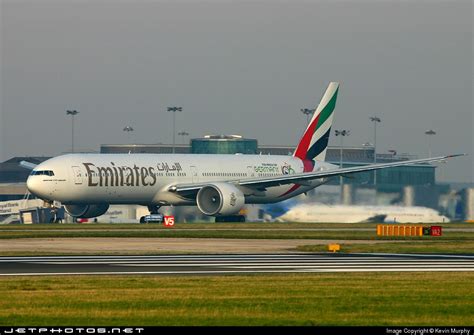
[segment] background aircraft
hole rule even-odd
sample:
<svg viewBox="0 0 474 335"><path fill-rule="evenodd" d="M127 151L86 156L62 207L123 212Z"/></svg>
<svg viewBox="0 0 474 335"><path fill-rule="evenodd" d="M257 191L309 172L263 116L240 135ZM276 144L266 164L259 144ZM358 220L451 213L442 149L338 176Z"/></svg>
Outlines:
<svg viewBox="0 0 474 335"><path fill-rule="evenodd" d="M433 209L425 207L413 206L414 207L394 206L345 205L328 205L317 203L298 203L292 199L280 203L269 205L265 205L263 209L267 220L271 221L286 222L336 222L347 223L370 222L401 223L432 223L449 222L450 220Z"/></svg>

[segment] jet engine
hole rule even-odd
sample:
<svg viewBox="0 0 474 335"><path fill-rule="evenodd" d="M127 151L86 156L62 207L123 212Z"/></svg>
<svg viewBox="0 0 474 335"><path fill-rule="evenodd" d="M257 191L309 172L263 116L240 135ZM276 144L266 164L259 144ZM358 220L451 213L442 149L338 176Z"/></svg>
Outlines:
<svg viewBox="0 0 474 335"><path fill-rule="evenodd" d="M245 197L241 190L232 184L224 183L214 183L202 187L199 191L196 198L197 205L200 211L206 215L212 216L227 215L237 214L245 204Z"/></svg>
<svg viewBox="0 0 474 335"><path fill-rule="evenodd" d="M68 214L74 217L79 218L91 218L95 217L100 216L107 212L109 205L107 204L97 204L85 205L79 204L81 205L65 205L65 209Z"/></svg>

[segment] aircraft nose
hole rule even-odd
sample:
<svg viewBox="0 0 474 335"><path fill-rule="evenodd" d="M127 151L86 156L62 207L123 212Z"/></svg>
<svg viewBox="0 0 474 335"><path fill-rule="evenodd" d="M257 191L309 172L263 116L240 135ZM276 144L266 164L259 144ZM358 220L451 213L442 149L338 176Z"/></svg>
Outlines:
<svg viewBox="0 0 474 335"><path fill-rule="evenodd" d="M39 197L41 192L40 191L40 181L34 176L29 176L26 183L27 184L27 188L29 191L31 193Z"/></svg>

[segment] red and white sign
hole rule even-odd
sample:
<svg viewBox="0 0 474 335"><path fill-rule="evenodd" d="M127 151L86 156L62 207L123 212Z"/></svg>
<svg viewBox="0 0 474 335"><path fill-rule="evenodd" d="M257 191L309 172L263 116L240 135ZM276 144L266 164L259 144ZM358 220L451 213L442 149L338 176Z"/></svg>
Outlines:
<svg viewBox="0 0 474 335"><path fill-rule="evenodd" d="M431 226L431 236L442 236L442 226Z"/></svg>
<svg viewBox="0 0 474 335"><path fill-rule="evenodd" d="M172 227L174 224L174 216L164 216L164 219L163 223L165 227Z"/></svg>

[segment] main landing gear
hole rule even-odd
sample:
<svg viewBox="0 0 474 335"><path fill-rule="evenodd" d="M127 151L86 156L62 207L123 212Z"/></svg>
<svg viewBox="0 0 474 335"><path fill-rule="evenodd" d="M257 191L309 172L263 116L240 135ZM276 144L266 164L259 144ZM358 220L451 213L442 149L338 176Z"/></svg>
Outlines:
<svg viewBox="0 0 474 335"><path fill-rule="evenodd" d="M147 206L150 213L151 214L158 214L158 212L161 206L157 205L151 205Z"/></svg>
<svg viewBox="0 0 474 335"><path fill-rule="evenodd" d="M156 222L161 222L163 219L163 215L158 212L161 206L154 205L150 205L148 206L147 206L150 213L149 215L143 216L141 217L139 222L141 223Z"/></svg>

